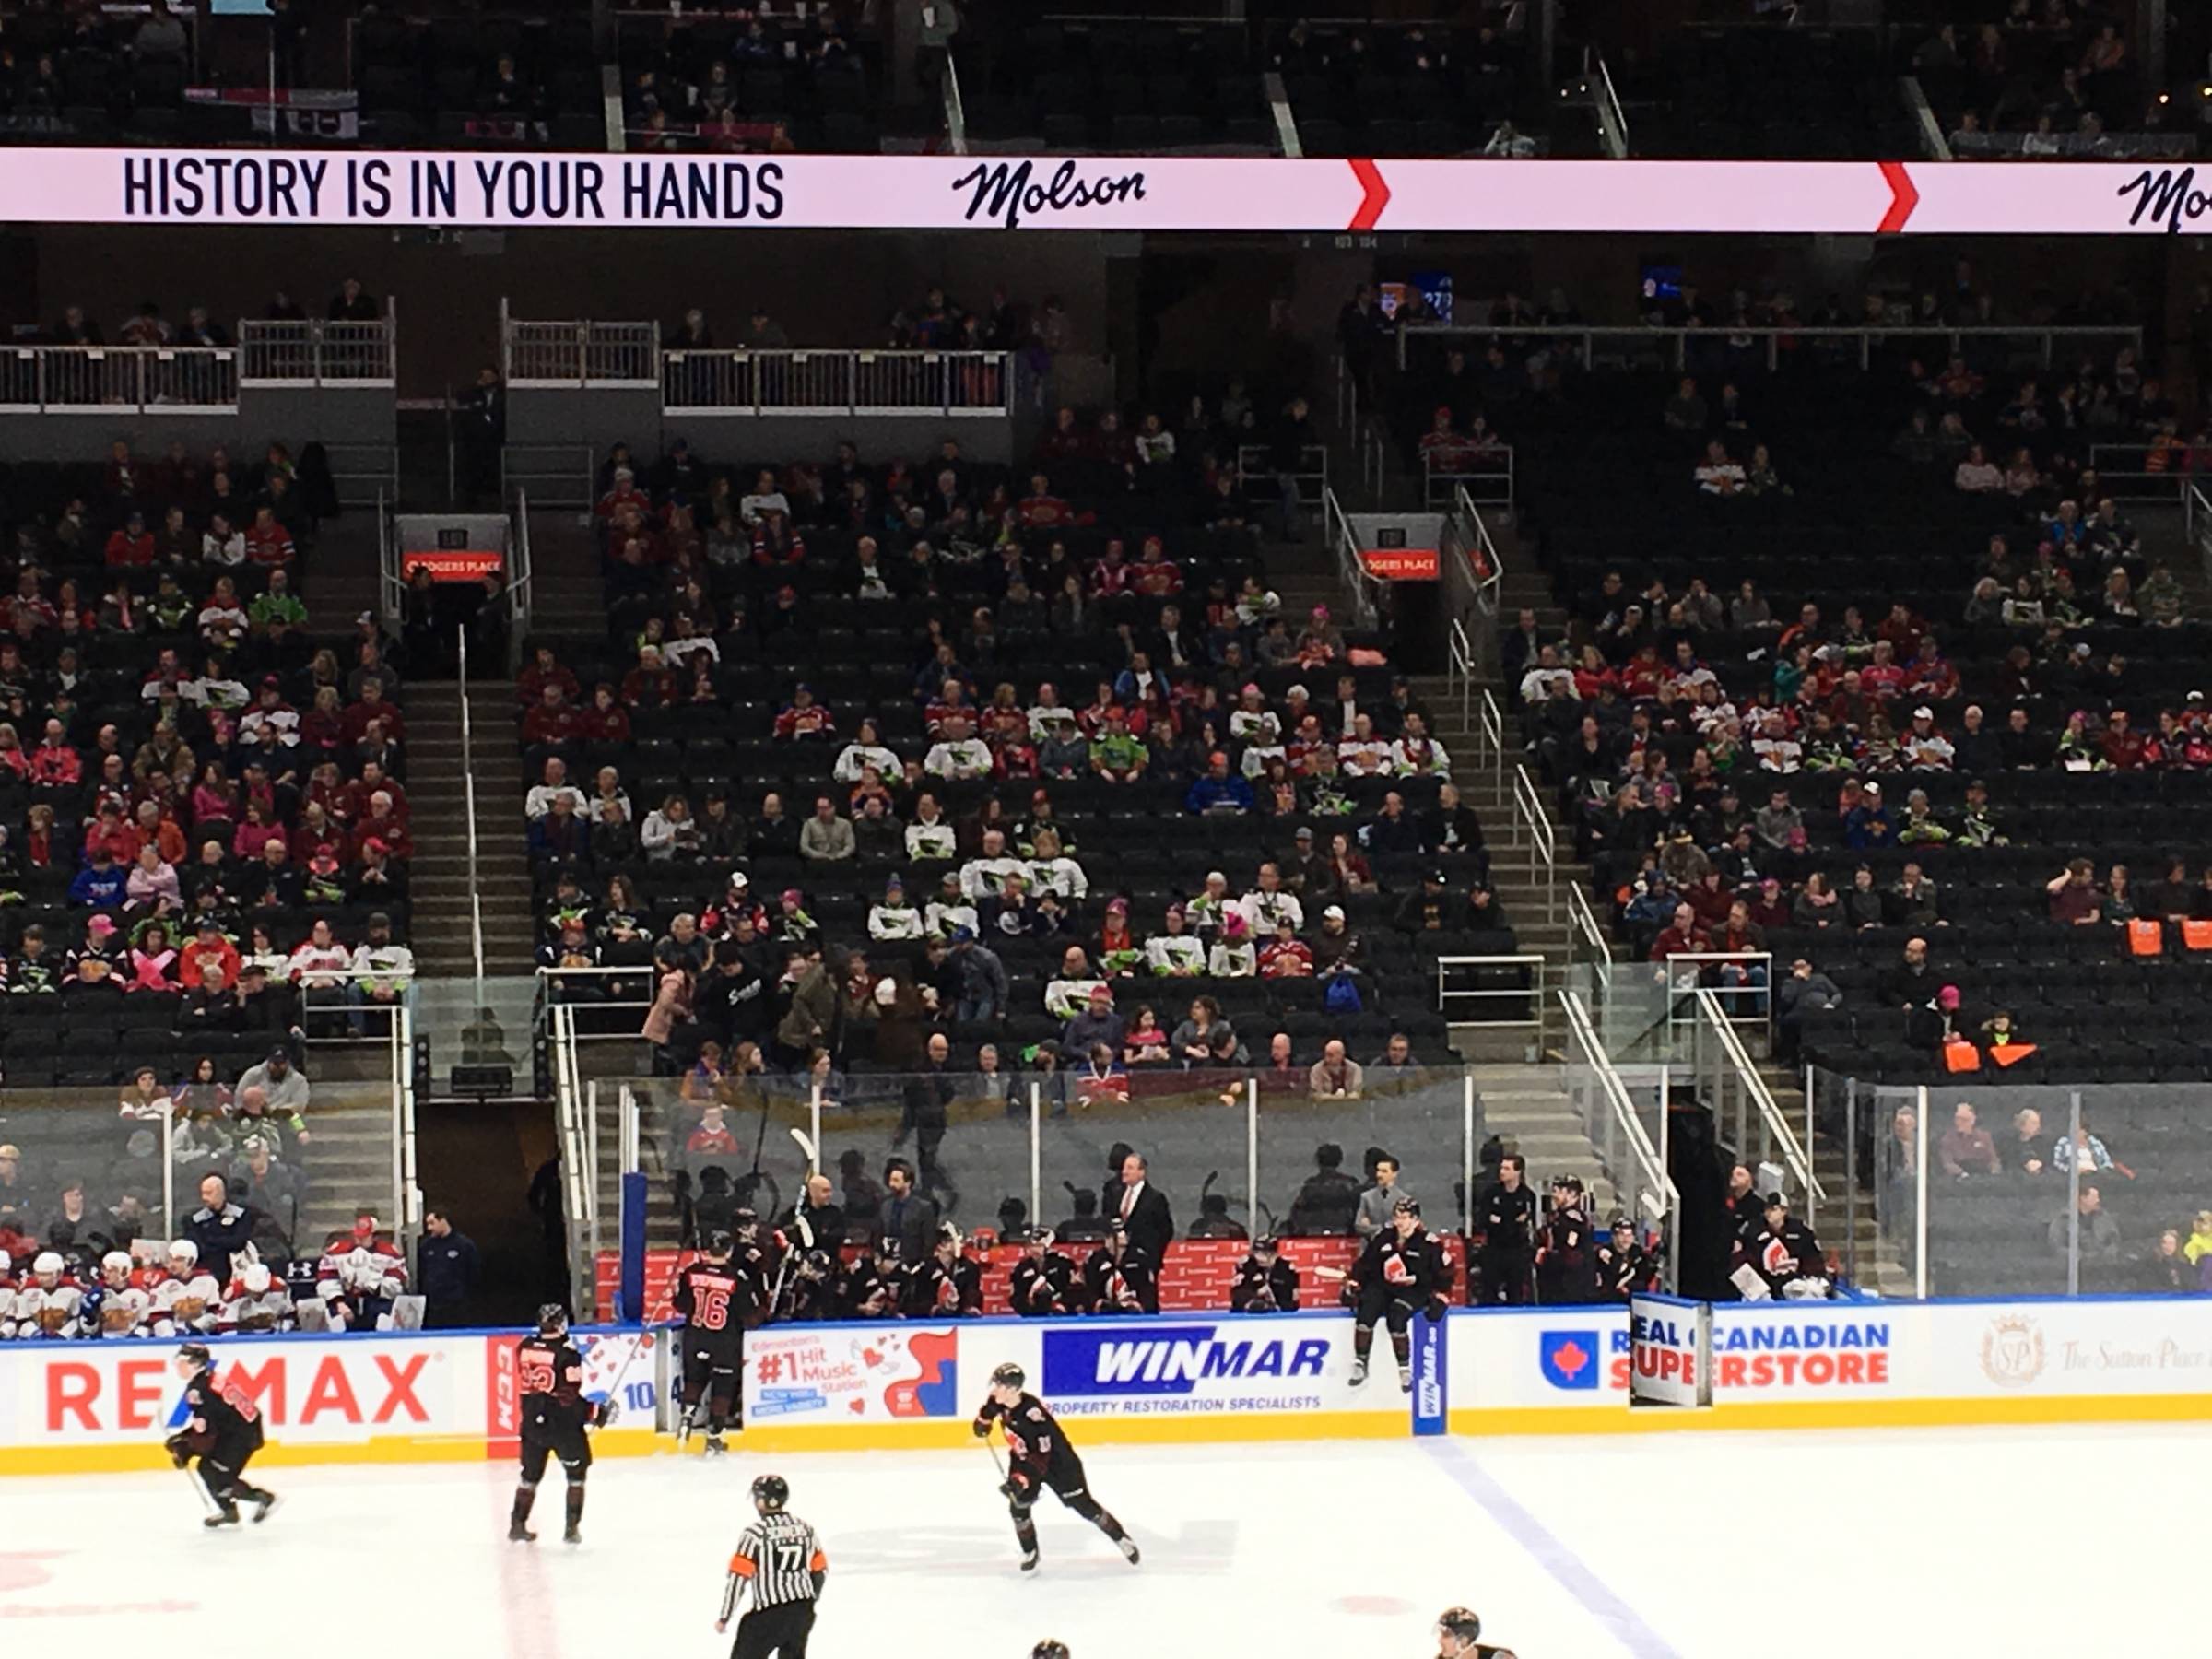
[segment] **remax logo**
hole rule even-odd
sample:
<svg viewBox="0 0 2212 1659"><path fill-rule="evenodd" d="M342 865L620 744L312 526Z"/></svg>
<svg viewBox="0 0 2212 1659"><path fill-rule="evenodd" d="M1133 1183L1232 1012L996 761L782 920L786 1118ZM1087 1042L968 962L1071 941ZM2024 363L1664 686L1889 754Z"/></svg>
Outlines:
<svg viewBox="0 0 2212 1659"><path fill-rule="evenodd" d="M1203 1382L1324 1376L1329 1345L1325 1339L1263 1335L1242 1327L1193 1324L1045 1331L1043 1335L1043 1386L1046 1395L1191 1394Z"/></svg>
<svg viewBox="0 0 2212 1659"><path fill-rule="evenodd" d="M1592 1330L1547 1331L1539 1335L1538 1359L1542 1375L1550 1385L1560 1390L1594 1391L1600 1386L1602 1342L1598 1333Z"/></svg>

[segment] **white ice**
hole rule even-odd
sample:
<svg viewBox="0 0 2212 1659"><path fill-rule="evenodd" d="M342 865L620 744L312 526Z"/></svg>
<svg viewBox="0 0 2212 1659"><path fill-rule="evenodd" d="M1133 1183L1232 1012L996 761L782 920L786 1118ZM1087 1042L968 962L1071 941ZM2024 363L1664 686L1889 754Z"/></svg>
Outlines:
<svg viewBox="0 0 2212 1659"><path fill-rule="evenodd" d="M184 1477L169 1474L0 1480L11 1523L0 1559L0 1626L53 1651L105 1652L123 1640L177 1652L301 1651L322 1659L721 1659L729 1643L712 1633L727 1554L749 1514L747 1482L772 1466L823 1538L832 1567L811 1659L1023 1659L1045 1635L1068 1642L1075 1659L1216 1659L1216 1655L1429 1659L1435 1613L1464 1602L1524 1659L1730 1659L1750 1651L1798 1659L2139 1653L2171 1646L2183 1598L2202 1572L2201 1510L2212 1479L2212 1427L1730 1433L1414 1442L1089 1448L1093 1490L1128 1524L1146 1553L1136 1570L1049 1499L1041 1509L1043 1571L1025 1577L985 1452L605 1460L594 1470L582 1547L561 1546L559 1477L541 1495L534 1547L503 1541L512 1472L500 1464L255 1469L286 1500L266 1526L206 1535Z"/></svg>

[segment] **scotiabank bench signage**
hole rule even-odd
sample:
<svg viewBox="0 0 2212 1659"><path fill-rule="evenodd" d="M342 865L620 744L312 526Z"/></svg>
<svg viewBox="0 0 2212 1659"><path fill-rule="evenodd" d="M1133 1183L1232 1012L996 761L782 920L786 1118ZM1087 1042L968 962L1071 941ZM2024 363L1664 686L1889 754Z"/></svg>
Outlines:
<svg viewBox="0 0 2212 1659"><path fill-rule="evenodd" d="M1503 231L2025 234L2180 233L2212 220L2212 182L2191 167L2097 162L1865 162L870 156L716 157L71 148L18 149L0 176L0 218L31 222L618 228L1349 231Z"/></svg>

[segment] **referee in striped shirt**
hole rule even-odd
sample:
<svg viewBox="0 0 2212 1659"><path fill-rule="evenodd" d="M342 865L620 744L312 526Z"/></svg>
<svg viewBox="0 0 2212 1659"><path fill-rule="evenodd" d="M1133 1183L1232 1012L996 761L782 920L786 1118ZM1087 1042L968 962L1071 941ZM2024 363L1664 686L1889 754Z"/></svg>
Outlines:
<svg viewBox="0 0 2212 1659"><path fill-rule="evenodd" d="M805 1659L818 1601L826 1576L827 1559L810 1525L785 1512L789 1492L787 1481L775 1475L763 1475L752 1483L751 1493L759 1520L745 1531L732 1558L716 1632L724 1633L743 1586L751 1585L751 1606L739 1622L731 1659Z"/></svg>

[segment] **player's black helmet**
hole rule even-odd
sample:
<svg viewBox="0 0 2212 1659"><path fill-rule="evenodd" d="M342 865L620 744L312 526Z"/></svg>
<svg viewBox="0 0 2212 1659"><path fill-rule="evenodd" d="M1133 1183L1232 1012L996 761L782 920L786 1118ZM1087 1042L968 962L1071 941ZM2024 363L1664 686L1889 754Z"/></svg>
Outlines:
<svg viewBox="0 0 2212 1659"><path fill-rule="evenodd" d="M1480 1638L1481 1625L1478 1616L1471 1610L1462 1606L1455 1606L1446 1610L1439 1617L1438 1627L1441 1631L1456 1639L1471 1641Z"/></svg>
<svg viewBox="0 0 2212 1659"><path fill-rule="evenodd" d="M1026 1386L1026 1374L1019 1365L1008 1361L996 1367L990 1377L993 1387L1003 1386L1019 1390Z"/></svg>
<svg viewBox="0 0 2212 1659"><path fill-rule="evenodd" d="M1408 1215L1418 1218L1421 1214L1420 1206L1418 1201L1410 1197L1400 1197L1394 1206L1394 1215Z"/></svg>
<svg viewBox="0 0 2212 1659"><path fill-rule="evenodd" d="M1039 1642L1033 1647L1030 1659L1069 1659L1069 1650L1065 1644L1056 1640L1047 1639Z"/></svg>
<svg viewBox="0 0 2212 1659"><path fill-rule="evenodd" d="M758 1213L749 1207L737 1209L734 1214L732 1219L733 1230L738 1238L749 1238L758 1230L759 1219Z"/></svg>
<svg viewBox="0 0 2212 1659"><path fill-rule="evenodd" d="M789 1495L788 1483L780 1476L770 1474L756 1478L751 1485L751 1494L757 1508L764 1512L782 1511L787 1505Z"/></svg>
<svg viewBox="0 0 2212 1659"><path fill-rule="evenodd" d="M179 1348L177 1358L190 1362L197 1368L204 1368L212 1364L212 1352L206 1345L198 1343L187 1343Z"/></svg>
<svg viewBox="0 0 2212 1659"><path fill-rule="evenodd" d="M541 1305L537 1314L537 1327L540 1334L550 1335L565 1331L568 1324L568 1313L561 1304L547 1303Z"/></svg>
<svg viewBox="0 0 2212 1659"><path fill-rule="evenodd" d="M1261 1255L1275 1255L1279 1253L1278 1241L1272 1234L1263 1234L1254 1241L1252 1248L1254 1254Z"/></svg>
<svg viewBox="0 0 2212 1659"><path fill-rule="evenodd" d="M717 1230L708 1235L705 1247L708 1254L718 1256L726 1255L733 1250L734 1242L731 1234L725 1230Z"/></svg>
<svg viewBox="0 0 2212 1659"><path fill-rule="evenodd" d="M827 1252L817 1250L808 1253L800 1260L799 1268L802 1275L811 1278L822 1278L828 1277L831 1269L831 1259Z"/></svg>

